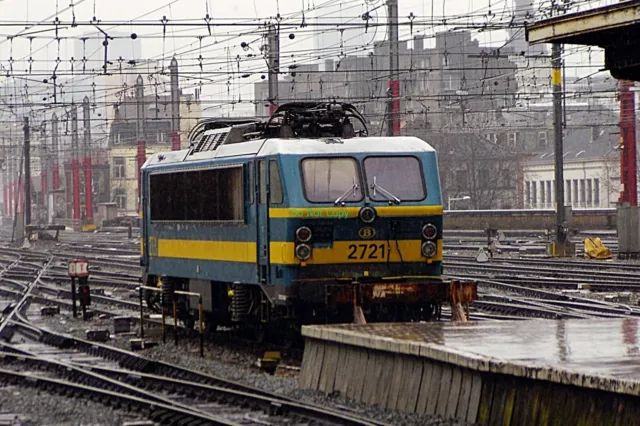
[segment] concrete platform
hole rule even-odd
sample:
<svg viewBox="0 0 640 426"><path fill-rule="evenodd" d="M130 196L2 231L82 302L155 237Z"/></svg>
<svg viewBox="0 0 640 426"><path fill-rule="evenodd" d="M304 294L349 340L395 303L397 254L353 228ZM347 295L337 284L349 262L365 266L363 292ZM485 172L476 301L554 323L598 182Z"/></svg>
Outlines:
<svg viewBox="0 0 640 426"><path fill-rule="evenodd" d="M467 323L431 323L306 326L302 333L306 340L304 357L299 383L302 388L313 389L328 393L338 392L350 398L396 410L453 417L482 425L640 425L640 319L623 319L550 321L544 320Z"/></svg>

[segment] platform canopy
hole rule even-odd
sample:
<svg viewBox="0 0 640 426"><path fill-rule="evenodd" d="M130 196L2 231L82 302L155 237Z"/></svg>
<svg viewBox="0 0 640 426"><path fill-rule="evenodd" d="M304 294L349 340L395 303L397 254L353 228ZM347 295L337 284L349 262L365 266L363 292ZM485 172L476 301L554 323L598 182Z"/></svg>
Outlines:
<svg viewBox="0 0 640 426"><path fill-rule="evenodd" d="M605 66L611 73L613 78L640 81L640 2L633 0L586 11L554 17L528 25L526 29L526 39L530 44L549 43L572 44L597 46L605 49Z"/></svg>

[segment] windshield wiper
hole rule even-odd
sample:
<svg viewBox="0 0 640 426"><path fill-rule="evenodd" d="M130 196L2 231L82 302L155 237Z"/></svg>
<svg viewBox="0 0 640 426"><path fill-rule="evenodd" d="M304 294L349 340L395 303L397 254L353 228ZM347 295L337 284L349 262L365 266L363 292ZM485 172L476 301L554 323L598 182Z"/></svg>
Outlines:
<svg viewBox="0 0 640 426"><path fill-rule="evenodd" d="M334 204L338 204L342 202L344 198L346 198L348 194L353 190L353 194L354 198L356 196L356 192L359 188L359 186L356 182L356 178L354 176L354 181L352 187L350 188L334 201Z"/></svg>
<svg viewBox="0 0 640 426"><path fill-rule="evenodd" d="M376 189L377 189L391 201L395 202L396 204L400 204L401 200L397 197L386 190L376 183L376 176L374 176L373 181L373 185L372 183L371 188L373 190L373 194L374 198L376 194Z"/></svg>

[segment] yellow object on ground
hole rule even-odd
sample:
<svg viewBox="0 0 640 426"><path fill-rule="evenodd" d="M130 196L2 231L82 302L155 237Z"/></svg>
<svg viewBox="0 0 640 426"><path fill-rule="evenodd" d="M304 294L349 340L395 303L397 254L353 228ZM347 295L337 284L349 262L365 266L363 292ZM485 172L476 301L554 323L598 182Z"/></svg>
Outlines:
<svg viewBox="0 0 640 426"><path fill-rule="evenodd" d="M595 239L587 238L584 241L584 246L585 258L596 259L610 259L612 256L611 250L602 244L601 239L596 237Z"/></svg>

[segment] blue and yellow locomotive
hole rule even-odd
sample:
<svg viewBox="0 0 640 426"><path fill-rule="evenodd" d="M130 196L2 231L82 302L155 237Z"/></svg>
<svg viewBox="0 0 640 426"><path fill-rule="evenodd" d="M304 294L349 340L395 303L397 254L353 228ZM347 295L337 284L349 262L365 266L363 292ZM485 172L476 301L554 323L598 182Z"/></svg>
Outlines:
<svg viewBox="0 0 640 426"><path fill-rule="evenodd" d="M442 278L443 212L436 155L432 146L415 137L368 137L364 119L351 105L331 103L294 103L281 106L269 120L204 121L192 132L190 149L157 154L148 159L142 170L142 260L145 284L162 286L166 302L178 297L172 291L185 290L203 295L207 326L242 324L299 324L352 321L355 311L361 311L368 322L427 320L439 314L441 305L449 300L468 301L476 297L473 285L456 286ZM178 299L181 317L188 322L197 308L190 299Z"/></svg>

